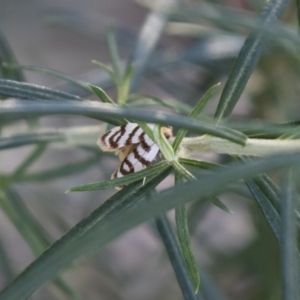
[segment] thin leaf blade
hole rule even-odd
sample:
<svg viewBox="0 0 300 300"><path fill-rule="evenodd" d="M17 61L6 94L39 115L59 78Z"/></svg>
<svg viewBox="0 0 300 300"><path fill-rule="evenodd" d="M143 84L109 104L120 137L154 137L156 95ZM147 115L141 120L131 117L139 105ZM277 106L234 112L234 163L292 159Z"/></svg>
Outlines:
<svg viewBox="0 0 300 300"><path fill-rule="evenodd" d="M222 118L226 118L231 114L245 87L256 65L265 46L269 39L269 36L264 33L263 28L269 28L282 13L289 2L288 0L272 0L267 2L264 8L261 19L261 28L251 33L246 40L239 54L223 90L215 115L215 118L220 122Z"/></svg>

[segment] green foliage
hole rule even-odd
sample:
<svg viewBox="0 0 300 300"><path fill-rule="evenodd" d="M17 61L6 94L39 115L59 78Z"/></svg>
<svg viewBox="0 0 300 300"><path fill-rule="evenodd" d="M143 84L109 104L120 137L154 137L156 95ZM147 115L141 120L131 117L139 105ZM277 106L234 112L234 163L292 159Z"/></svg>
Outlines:
<svg viewBox="0 0 300 300"><path fill-rule="evenodd" d="M206 209L211 204L232 215L235 210L231 201L223 203L222 198L229 193L233 199L247 198L242 207L251 214L253 221L263 233L262 244L267 245L274 236L273 247L279 247L281 278L274 278L266 266L261 274L271 283L257 299L278 299L282 289L282 300L296 300L299 296L299 216L297 198L297 177L300 164L300 145L298 141L299 121L292 95L267 67L268 56L279 55L271 46L268 53L263 52L271 38L285 50L287 59L299 68L298 48L300 41L291 30L277 22L289 1L283 0L268 1L259 20L250 15L220 6L203 3L199 5L184 3L175 0L166 5L153 8L141 30L130 61L124 63L116 34L111 27L107 30L107 41L111 65L94 60L93 64L107 75L115 88L115 95L103 86L77 79L50 69L18 65L5 36L0 31L0 133L0 150L8 152L26 146L32 148L11 172L0 171L0 208L32 251L35 259L25 270L15 276L4 241L0 240L0 260L3 276L8 280L14 279L0 293L0 300L25 300L48 280L69 299L78 297L74 287L61 273L80 258L94 255L123 233L149 220L154 220L185 300L201 299L218 300L225 299L202 266L202 258L195 250L198 245L191 244L191 239L205 245L205 239L199 241L193 233ZM46 184L39 198L54 201L56 196L51 189L52 180L58 184L75 174L82 176L68 182L70 199L90 194L97 199L101 194L100 190L125 187L110 197L74 226L64 231L61 238L54 238L49 234L47 226L28 209L28 194L17 192L20 187L26 191L29 182L35 186L42 182ZM129 121L137 123L160 148L161 160L138 172L110 180L105 164L109 155L96 148L96 140L111 125L117 126ZM209 52L196 45L196 59L192 47L185 45L181 56L173 60L158 45L164 34L172 32L172 26L178 26L177 21L185 33L192 37L199 28L199 19L209 20L224 30L234 31L232 24L238 24L251 30L239 53L218 102L214 103L218 88L221 75L228 74L228 58L225 54L215 63ZM277 96L276 106L273 102L259 106L263 115L247 113L248 120L229 119L237 103L247 91L245 87L261 61L260 72L267 83L267 92ZM171 75L173 69L180 74L180 67L198 68L199 60L209 74L206 84L196 91L203 96L195 105L189 105L187 99L196 97L189 94L185 82L172 82L165 74ZM64 88L50 88L25 82L23 71L36 72L62 80L97 98L97 101L90 101ZM218 254L214 268L218 270L223 267L235 270L235 265L250 266L254 255L264 261L263 255L253 242L236 262L224 254ZM55 128L41 128L44 116L84 117L92 120L94 125L65 128L60 124ZM85 157L75 161L65 161L55 164L52 155L50 167L35 168L53 148L57 151L79 150ZM136 93L144 76L178 99L163 99L159 96ZM211 162L199 158L207 145L224 141L224 149L214 152L228 154ZM105 180L89 183L82 175L97 164ZM173 172L176 176L173 186L159 192L155 188ZM262 149L271 143L271 156L254 158L259 152L250 147L256 146ZM162 126L173 126L175 136L168 141L162 132ZM262 112L284 112L279 119L271 122ZM167 212L175 207L176 237ZM54 223L66 225L64 216L57 217L55 208L52 217ZM250 150L251 157L236 156L236 151ZM195 142L192 155L186 144L191 140ZM217 107L213 118L209 117L210 106ZM275 182L274 172L282 177L280 185ZM66 196L61 190L58 201L63 202ZM209 43L208 36L202 36L202 44ZM213 29L210 38L221 34ZM293 74L295 83L298 79L298 69ZM206 146L196 142L202 139L208 142ZM152 132L147 123L156 123ZM290 41L288 47L279 37ZM19 127L17 121L25 121Z"/></svg>

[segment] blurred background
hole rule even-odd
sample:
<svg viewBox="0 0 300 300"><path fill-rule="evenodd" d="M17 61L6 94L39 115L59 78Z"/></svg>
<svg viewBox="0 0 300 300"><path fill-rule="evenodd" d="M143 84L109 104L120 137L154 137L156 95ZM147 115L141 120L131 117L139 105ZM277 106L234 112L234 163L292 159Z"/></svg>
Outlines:
<svg viewBox="0 0 300 300"><path fill-rule="evenodd" d="M204 115L213 116L222 89L236 57L250 29L254 26L264 3L258 0L199 1L89 0L40 1L36 0L1 0L0 5L0 28L7 39L19 64L55 70L84 81L96 84L115 97L114 85L106 74L90 62L94 59L110 65L110 57L107 49L106 32L109 25L114 28L120 56L125 67L131 59L139 61L152 41L154 46L146 60L144 71L135 82L134 91L154 96L176 104L184 114L195 104L209 87L218 82L222 83L219 93L206 109ZM280 299L279 275L279 260L277 242L257 206L245 188L233 186L233 192L219 196L234 214L229 214L210 204L201 205L193 204L189 207L193 249L199 264L202 281L210 291L203 290L203 294L214 293L222 299L243 300ZM162 243L153 225L148 223L128 232L110 244L98 255L79 261L62 274L65 287L47 282L30 299L144 299L183 299ZM108 179L119 163L116 157L100 154L98 161L67 176L48 177L13 185L9 196L22 206L22 210L37 228L41 228L44 235L53 242L112 195L114 190L95 192L65 194L66 190L76 185ZM297 118L299 109L299 63L296 51L290 41L279 35L267 47L234 112L234 117L240 120L252 118L280 122ZM28 234L21 229L23 220L21 215L16 215L14 221L4 210L0 212L1 267L0 276L1 290L37 256L28 242ZM70 147L49 147L29 169L33 173L54 170L66 164L72 164L89 158L89 153ZM57 88L85 97L86 92L57 78L38 71L25 71L26 80L31 83ZM31 152L33 145L0 152L0 174L11 174ZM39 123L42 128L66 128L76 126L99 125L104 123L81 117L43 117ZM180 10L170 17L160 11L152 11L153 5L162 3L167 6L180 2ZM285 13L283 19L284 26L296 27L295 3L291 3ZM3 134L15 133L26 124L19 121L13 128L3 128ZM171 176L158 188L163 189L174 184ZM137 48L137 39L143 29L143 47ZM145 107L154 105L148 102L136 101L135 105ZM214 156L208 156L209 160L219 160ZM89 94L88 99L97 99Z"/></svg>

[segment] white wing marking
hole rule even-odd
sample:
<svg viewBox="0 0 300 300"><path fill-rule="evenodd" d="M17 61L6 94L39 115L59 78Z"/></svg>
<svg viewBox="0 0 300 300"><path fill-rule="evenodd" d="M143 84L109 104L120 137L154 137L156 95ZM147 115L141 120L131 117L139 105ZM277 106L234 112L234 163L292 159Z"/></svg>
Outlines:
<svg viewBox="0 0 300 300"><path fill-rule="evenodd" d="M98 146L104 151L114 151L122 148L129 145L138 143L138 137L142 132L138 124L134 123L128 123L125 125L119 126L112 129L107 132L100 137L97 142Z"/></svg>

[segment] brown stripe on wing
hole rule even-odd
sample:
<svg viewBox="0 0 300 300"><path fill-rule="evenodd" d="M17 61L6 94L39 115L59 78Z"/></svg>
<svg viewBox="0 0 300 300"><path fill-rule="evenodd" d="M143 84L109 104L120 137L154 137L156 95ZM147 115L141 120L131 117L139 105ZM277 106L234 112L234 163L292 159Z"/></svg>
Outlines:
<svg viewBox="0 0 300 300"><path fill-rule="evenodd" d="M99 138L98 143L99 146L102 150L107 151L115 151L122 148L124 148L119 146L121 138L123 137L126 131L126 126L129 124L125 124L118 127L116 127L108 131ZM108 141L105 140L108 138Z"/></svg>
<svg viewBox="0 0 300 300"><path fill-rule="evenodd" d="M109 144L111 148L118 148L118 143L116 141L121 138L122 134L122 130L121 127L122 129L123 124L120 128L120 130L117 131L112 135L111 136L108 141L109 141ZM119 136L116 140L115 142L114 138L119 134Z"/></svg>
<svg viewBox="0 0 300 300"><path fill-rule="evenodd" d="M137 147L132 150L134 151L132 151L135 157L141 164L145 166L149 166L151 162L147 160L139 154L137 149L139 148Z"/></svg>
<svg viewBox="0 0 300 300"><path fill-rule="evenodd" d="M140 127L137 125L134 129L129 135L128 138L125 143L125 146L128 146L132 144L132 139L133 137Z"/></svg>
<svg viewBox="0 0 300 300"><path fill-rule="evenodd" d="M123 162L121 164L119 168L113 173L111 178L118 178L126 175L132 173L134 173L134 168L131 162L126 158L125 158ZM123 176L118 176L118 174L119 173ZM125 164L128 167L126 168L125 169Z"/></svg>
<svg viewBox="0 0 300 300"><path fill-rule="evenodd" d="M108 131L100 137L98 141L98 144L100 148L105 149L105 152L106 151L110 149L110 145L107 145L105 141L106 137L112 132L110 131ZM109 149L106 150L106 148L107 148Z"/></svg>
<svg viewBox="0 0 300 300"><path fill-rule="evenodd" d="M126 125L121 125L120 128L120 132L119 130L120 134L119 136L116 140L115 143L118 144L119 142L119 141L124 134L125 132Z"/></svg>
<svg viewBox="0 0 300 300"><path fill-rule="evenodd" d="M148 145L145 139L145 133L142 133L140 136L140 144L144 151L145 150L147 152L149 152L151 148L151 145Z"/></svg>
<svg viewBox="0 0 300 300"><path fill-rule="evenodd" d="M119 169L120 172L123 176L134 172L134 168L131 162L126 158L122 163ZM129 170L125 169L125 165L127 165Z"/></svg>

